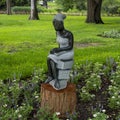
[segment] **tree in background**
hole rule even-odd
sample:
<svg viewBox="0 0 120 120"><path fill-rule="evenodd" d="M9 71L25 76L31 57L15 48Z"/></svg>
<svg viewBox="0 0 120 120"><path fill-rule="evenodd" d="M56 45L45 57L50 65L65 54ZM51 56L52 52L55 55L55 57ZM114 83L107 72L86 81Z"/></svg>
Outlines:
<svg viewBox="0 0 120 120"><path fill-rule="evenodd" d="M30 6L30 1L28 0L11 0L11 7L14 6ZM0 0L0 10L5 10L6 8L6 3L10 1L4 0Z"/></svg>
<svg viewBox="0 0 120 120"><path fill-rule="evenodd" d="M78 11L85 10L86 10L86 0L74 0L74 2L76 9L80 10Z"/></svg>
<svg viewBox="0 0 120 120"><path fill-rule="evenodd" d="M75 8L79 10L79 11L82 10L86 10L86 4L85 6L86 0L56 0L57 5L61 7L63 11L67 12L70 8L71 9Z"/></svg>
<svg viewBox="0 0 120 120"><path fill-rule="evenodd" d="M69 9L73 9L74 5L74 1L72 0L56 0L56 3L61 7L63 11L67 12Z"/></svg>
<svg viewBox="0 0 120 120"><path fill-rule="evenodd" d="M7 15L11 15L12 14L11 9L11 0L6 0L7 11Z"/></svg>
<svg viewBox="0 0 120 120"><path fill-rule="evenodd" d="M103 24L103 22L101 18L101 12L102 0L87 0L87 16L86 22L88 23L92 23ZM79 10L85 10L86 8L85 3L86 1L84 0L56 0L56 1L59 6L59 3L62 7L64 11L68 11L69 9L73 9L74 7L78 9Z"/></svg>
<svg viewBox="0 0 120 120"><path fill-rule="evenodd" d="M30 0L12 0L12 5L15 6L30 6Z"/></svg>
<svg viewBox="0 0 120 120"><path fill-rule="evenodd" d="M103 22L101 18L101 12L102 0L87 0L87 17L86 22L89 23L103 24Z"/></svg>
<svg viewBox="0 0 120 120"><path fill-rule="evenodd" d="M5 9L6 5L6 1L4 0L0 0L0 10Z"/></svg>
<svg viewBox="0 0 120 120"><path fill-rule="evenodd" d="M44 5L47 9L48 7L47 0L43 0L43 7Z"/></svg>
<svg viewBox="0 0 120 120"><path fill-rule="evenodd" d="M31 11L29 19L32 20L39 20L39 18L37 8L37 0L31 0Z"/></svg>

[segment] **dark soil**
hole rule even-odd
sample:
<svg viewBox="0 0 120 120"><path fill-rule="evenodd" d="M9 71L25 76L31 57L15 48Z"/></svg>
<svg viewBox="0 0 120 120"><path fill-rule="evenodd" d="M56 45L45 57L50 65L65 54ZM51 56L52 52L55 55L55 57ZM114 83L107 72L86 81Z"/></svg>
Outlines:
<svg viewBox="0 0 120 120"><path fill-rule="evenodd" d="M102 44L98 43L85 43L75 42L75 47L80 48L90 47L99 46Z"/></svg>

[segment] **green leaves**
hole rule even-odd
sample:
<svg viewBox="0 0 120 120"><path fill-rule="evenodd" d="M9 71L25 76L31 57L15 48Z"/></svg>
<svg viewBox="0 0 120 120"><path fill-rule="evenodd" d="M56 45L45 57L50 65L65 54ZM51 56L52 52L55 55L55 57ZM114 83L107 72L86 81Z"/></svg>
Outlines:
<svg viewBox="0 0 120 120"><path fill-rule="evenodd" d="M7 119L5 120L12 119L14 120L19 119L28 119L32 117L38 118L37 114L32 111L39 111L40 104L39 106L40 100L40 82L42 82L42 79L39 78L42 78L45 79L43 73L43 70L39 70L39 72L36 70L34 70L34 73L32 77L27 80L21 80L20 78L16 78L15 75L13 80L7 79L9 80L0 80L0 114L0 119ZM44 77L41 77L41 73L43 76Z"/></svg>
<svg viewBox="0 0 120 120"><path fill-rule="evenodd" d="M120 37L120 31L115 29L109 31L105 31L101 34L100 35L100 36L108 38L114 38L115 40L115 38L119 39Z"/></svg>
<svg viewBox="0 0 120 120"><path fill-rule="evenodd" d="M117 62L118 66L116 67L116 71L112 73L110 78L111 84L108 88L109 94L110 96L108 100L109 104L109 107L113 109L119 109L120 107L120 62Z"/></svg>

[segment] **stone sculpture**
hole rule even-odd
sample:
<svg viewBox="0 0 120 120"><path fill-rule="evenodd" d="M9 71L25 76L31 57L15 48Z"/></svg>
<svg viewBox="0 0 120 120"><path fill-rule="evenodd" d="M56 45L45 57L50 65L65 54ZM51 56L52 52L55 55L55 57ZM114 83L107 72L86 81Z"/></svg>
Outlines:
<svg viewBox="0 0 120 120"><path fill-rule="evenodd" d="M72 68L73 64L74 51L73 48L74 41L73 34L69 31L64 28L64 20L66 17L67 16L61 13L59 13L54 16L53 23L54 29L56 30L56 34L57 38L56 40L58 44L58 48L53 48L50 52L47 58L48 73L48 77L45 83L48 83L53 86L54 89L59 90L63 89L67 87L67 83L70 77L70 72Z"/></svg>

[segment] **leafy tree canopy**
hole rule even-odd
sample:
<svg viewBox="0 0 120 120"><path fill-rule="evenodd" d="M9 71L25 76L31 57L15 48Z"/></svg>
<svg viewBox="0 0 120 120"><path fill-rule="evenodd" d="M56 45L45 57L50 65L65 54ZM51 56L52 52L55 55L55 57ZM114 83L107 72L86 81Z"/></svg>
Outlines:
<svg viewBox="0 0 120 120"><path fill-rule="evenodd" d="M62 8L63 11L68 11L70 9L77 8L78 10L82 10L86 9L85 2L86 4L85 0L56 0L57 5Z"/></svg>
<svg viewBox="0 0 120 120"><path fill-rule="evenodd" d="M30 1L28 0L11 0L12 4L12 6L21 6L30 5ZM1 9L6 8L6 0L0 0L0 7Z"/></svg>

